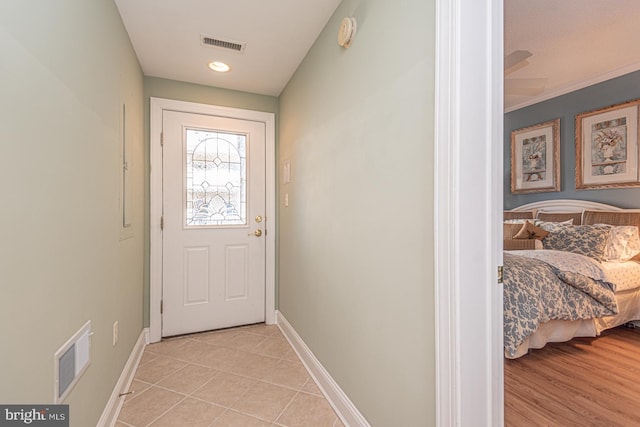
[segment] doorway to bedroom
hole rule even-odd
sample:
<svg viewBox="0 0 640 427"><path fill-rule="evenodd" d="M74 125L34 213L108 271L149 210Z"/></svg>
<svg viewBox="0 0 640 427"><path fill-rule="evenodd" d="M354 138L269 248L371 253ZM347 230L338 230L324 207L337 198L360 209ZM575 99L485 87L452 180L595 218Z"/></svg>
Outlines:
<svg viewBox="0 0 640 427"><path fill-rule="evenodd" d="M550 91L556 83L554 76L546 74L538 64L547 57L553 57L553 70L565 73L567 84L573 64L594 71L596 66L585 64L598 56L580 55L566 43L577 45L589 44L596 52L605 40L622 45L631 39L636 27L627 23L627 18L638 20L640 10L639 6L615 1L605 4L595 1L580 2L581 13L576 15L574 2L530 2L504 0L505 32L504 36L505 60L504 177L504 209L513 209L529 203L565 199L587 200L623 208L640 208L640 188L623 187L580 190L576 177L576 121L578 115L640 98L640 91L636 89L640 73L634 46L612 52L608 62L599 61L606 66L588 78L573 76L570 84ZM505 359L505 425L520 425L524 422L538 424L572 424L579 420L585 425L635 425L640 422L639 413L635 409L640 398L634 385L640 377L635 356L640 353L639 332L631 329L616 329L603 333L598 339L578 338L565 343L547 345L541 350L535 350L512 363ZM512 191L513 181L509 173L519 158L511 159L511 132L556 120L561 121L558 137L558 189L554 191L528 192ZM626 62L617 62L614 53L627 54ZM535 45L538 37L551 37L543 45ZM621 390L628 391L624 384L630 384L631 392L616 398ZM526 17L524 21L516 22L515 11ZM600 22L594 27L581 21L589 17L589 22ZM536 401L536 408L527 408L527 401ZM568 13L562 9L565 5L574 9ZM571 36L576 30L585 30L578 36ZM612 357L623 363L608 363ZM549 163L549 173L556 172ZM621 31L616 36L610 31ZM517 371L511 368L520 364ZM527 375L536 375L535 380Z"/></svg>

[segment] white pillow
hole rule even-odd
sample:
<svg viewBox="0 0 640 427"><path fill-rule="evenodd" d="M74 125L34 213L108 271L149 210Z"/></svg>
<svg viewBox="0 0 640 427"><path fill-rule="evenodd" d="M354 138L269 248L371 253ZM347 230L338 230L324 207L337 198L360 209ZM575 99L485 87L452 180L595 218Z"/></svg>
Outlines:
<svg viewBox="0 0 640 427"><path fill-rule="evenodd" d="M610 226L611 230L605 247L603 260L613 262L624 262L629 260L640 253L640 239L638 227L634 226ZM606 224L598 224L598 226L603 226Z"/></svg>
<svg viewBox="0 0 640 427"><path fill-rule="evenodd" d="M533 219L508 219L503 221L504 224L524 224L527 220L529 221L533 221Z"/></svg>

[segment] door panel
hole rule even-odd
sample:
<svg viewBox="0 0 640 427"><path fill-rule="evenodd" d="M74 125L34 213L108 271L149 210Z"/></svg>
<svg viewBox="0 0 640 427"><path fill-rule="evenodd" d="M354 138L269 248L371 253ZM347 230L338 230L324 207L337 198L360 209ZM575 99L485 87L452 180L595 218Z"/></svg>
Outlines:
<svg viewBox="0 0 640 427"><path fill-rule="evenodd" d="M249 255L247 245L241 246L235 245L226 247L226 271L228 274L225 281L226 286L225 301L248 298L248 274L249 266L248 261Z"/></svg>
<svg viewBox="0 0 640 427"><path fill-rule="evenodd" d="M163 111L163 294L162 335L169 336L265 321L265 241L262 231L264 224L255 221L256 216L265 216L265 123L198 114Z"/></svg>
<svg viewBox="0 0 640 427"><path fill-rule="evenodd" d="M208 284L210 280L209 271L209 247L193 247L191 248L184 248L184 260L183 258L184 274L183 285L185 290L184 295L184 305L207 303L209 302L209 288Z"/></svg>

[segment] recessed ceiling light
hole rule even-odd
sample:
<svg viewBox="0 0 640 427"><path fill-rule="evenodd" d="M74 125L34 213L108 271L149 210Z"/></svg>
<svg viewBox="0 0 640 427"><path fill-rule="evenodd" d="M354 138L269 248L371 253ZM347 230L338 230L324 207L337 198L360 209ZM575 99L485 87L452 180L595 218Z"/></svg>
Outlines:
<svg viewBox="0 0 640 427"><path fill-rule="evenodd" d="M218 72L223 72L221 73L227 72L230 70L230 66L223 62L217 61L213 61L208 64L208 65L211 70Z"/></svg>

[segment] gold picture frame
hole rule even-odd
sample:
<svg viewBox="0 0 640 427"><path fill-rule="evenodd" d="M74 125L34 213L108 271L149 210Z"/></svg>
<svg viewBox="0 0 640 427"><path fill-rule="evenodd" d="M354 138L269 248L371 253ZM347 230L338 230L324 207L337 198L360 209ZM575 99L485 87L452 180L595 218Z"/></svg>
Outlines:
<svg viewBox="0 0 640 427"><path fill-rule="evenodd" d="M640 187L638 137L639 110L640 99L638 99L583 113L577 115L575 125L576 157L576 190L630 187Z"/></svg>
<svg viewBox="0 0 640 427"><path fill-rule="evenodd" d="M560 118L550 121L511 131L511 192L515 194L545 192L555 192L560 191Z"/></svg>

